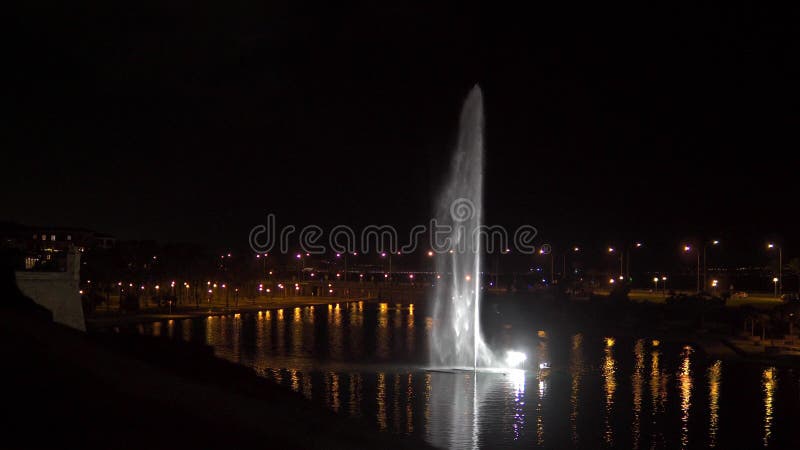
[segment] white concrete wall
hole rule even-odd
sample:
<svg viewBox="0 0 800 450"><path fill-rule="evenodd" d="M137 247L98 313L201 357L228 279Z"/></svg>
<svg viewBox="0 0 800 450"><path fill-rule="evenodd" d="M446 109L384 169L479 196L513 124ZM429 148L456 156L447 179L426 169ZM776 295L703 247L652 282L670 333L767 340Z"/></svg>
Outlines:
<svg viewBox="0 0 800 450"><path fill-rule="evenodd" d="M86 330L84 317L79 289L80 252L72 251L67 255L67 272L30 272L24 271L16 272L16 279L18 287L24 294L52 312L54 321L82 331Z"/></svg>

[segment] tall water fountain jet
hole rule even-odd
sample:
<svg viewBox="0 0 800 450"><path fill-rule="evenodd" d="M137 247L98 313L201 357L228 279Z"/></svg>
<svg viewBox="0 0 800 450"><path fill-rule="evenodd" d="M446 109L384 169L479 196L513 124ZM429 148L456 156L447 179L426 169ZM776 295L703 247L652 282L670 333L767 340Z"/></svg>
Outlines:
<svg viewBox="0 0 800 450"><path fill-rule="evenodd" d="M435 216L440 225L449 225L451 229L449 236L450 251L436 258L436 271L443 276L436 286L433 310L434 324L431 337L431 365L440 367L476 369L493 365L493 356L485 342L480 329L481 271L481 234L477 231L482 223L483 157L483 115L482 92L477 84L472 90L464 103L460 117L458 143L453 157L448 181L440 195Z"/></svg>

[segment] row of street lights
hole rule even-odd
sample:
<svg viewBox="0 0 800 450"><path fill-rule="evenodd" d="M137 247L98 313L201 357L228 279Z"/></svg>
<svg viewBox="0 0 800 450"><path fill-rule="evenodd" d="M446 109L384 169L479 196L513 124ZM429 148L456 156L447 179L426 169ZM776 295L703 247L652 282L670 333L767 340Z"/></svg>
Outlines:
<svg viewBox="0 0 800 450"><path fill-rule="evenodd" d="M702 253L702 285L701 281L701 253L691 244L684 244L683 251L687 254L695 253L697 259L696 266L696 292L702 291L701 286L707 286L707 253L709 246L716 246L720 244L719 240L714 239L704 243ZM643 242L636 242L624 247L624 251L612 246L607 247L607 254L619 254L619 261L620 265L619 276L620 280L630 279L630 250L644 247ZM778 267L778 275L774 280L776 292L776 296L782 293L782 248L774 243L767 243L767 250L777 249L779 258ZM542 255L550 254L550 282L554 283L554 252L548 249L541 248L538 253ZM380 257L388 259L388 272L383 275L387 282L392 279L392 252L381 252ZM566 273L566 261L568 253L577 253L581 251L580 247L574 246L562 254L562 278ZM344 259L344 280L347 281L348 253L341 254L337 252L336 257ZM302 266L304 262L304 254L299 253L295 256L300 261L302 275ZM430 257L434 256L433 251L428 251L426 256ZM263 259L266 267L266 254ZM503 253L507 253L511 251L506 249ZM356 257L357 252L351 254ZM658 279L654 279L657 285ZM262 257L258 254L257 259ZM397 255L402 254L397 251ZM310 256L307 252L305 256Z"/></svg>

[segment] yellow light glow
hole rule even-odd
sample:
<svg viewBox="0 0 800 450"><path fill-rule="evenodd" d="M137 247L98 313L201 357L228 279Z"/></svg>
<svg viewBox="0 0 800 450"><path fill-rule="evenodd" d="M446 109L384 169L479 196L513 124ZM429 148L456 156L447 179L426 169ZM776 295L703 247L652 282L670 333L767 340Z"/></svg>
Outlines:
<svg viewBox="0 0 800 450"><path fill-rule="evenodd" d="M709 447L715 447L719 420L719 399L721 376L721 361L717 360L708 370L709 390L709 428L708 426Z"/></svg>

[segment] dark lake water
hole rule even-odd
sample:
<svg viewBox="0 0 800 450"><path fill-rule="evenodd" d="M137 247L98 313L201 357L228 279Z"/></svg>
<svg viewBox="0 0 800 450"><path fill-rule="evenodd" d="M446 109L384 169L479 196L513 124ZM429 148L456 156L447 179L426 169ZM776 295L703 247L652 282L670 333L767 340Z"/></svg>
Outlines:
<svg viewBox="0 0 800 450"><path fill-rule="evenodd" d="M441 448L621 448L644 449L703 448L800 448L800 375L796 369L728 363L707 358L690 345L660 343L648 338L627 338L569 331L558 323L532 323L530 328L496 331L493 342L524 342L528 367L537 367L540 360L552 363L551 374L542 378L533 370L499 373L445 372L426 370L427 339L433 324L426 312L408 304L367 304L354 302L175 321L165 321L139 325L133 332L208 343L219 357L254 368L259 374L343 415L362 417L387 433L414 434Z"/></svg>

